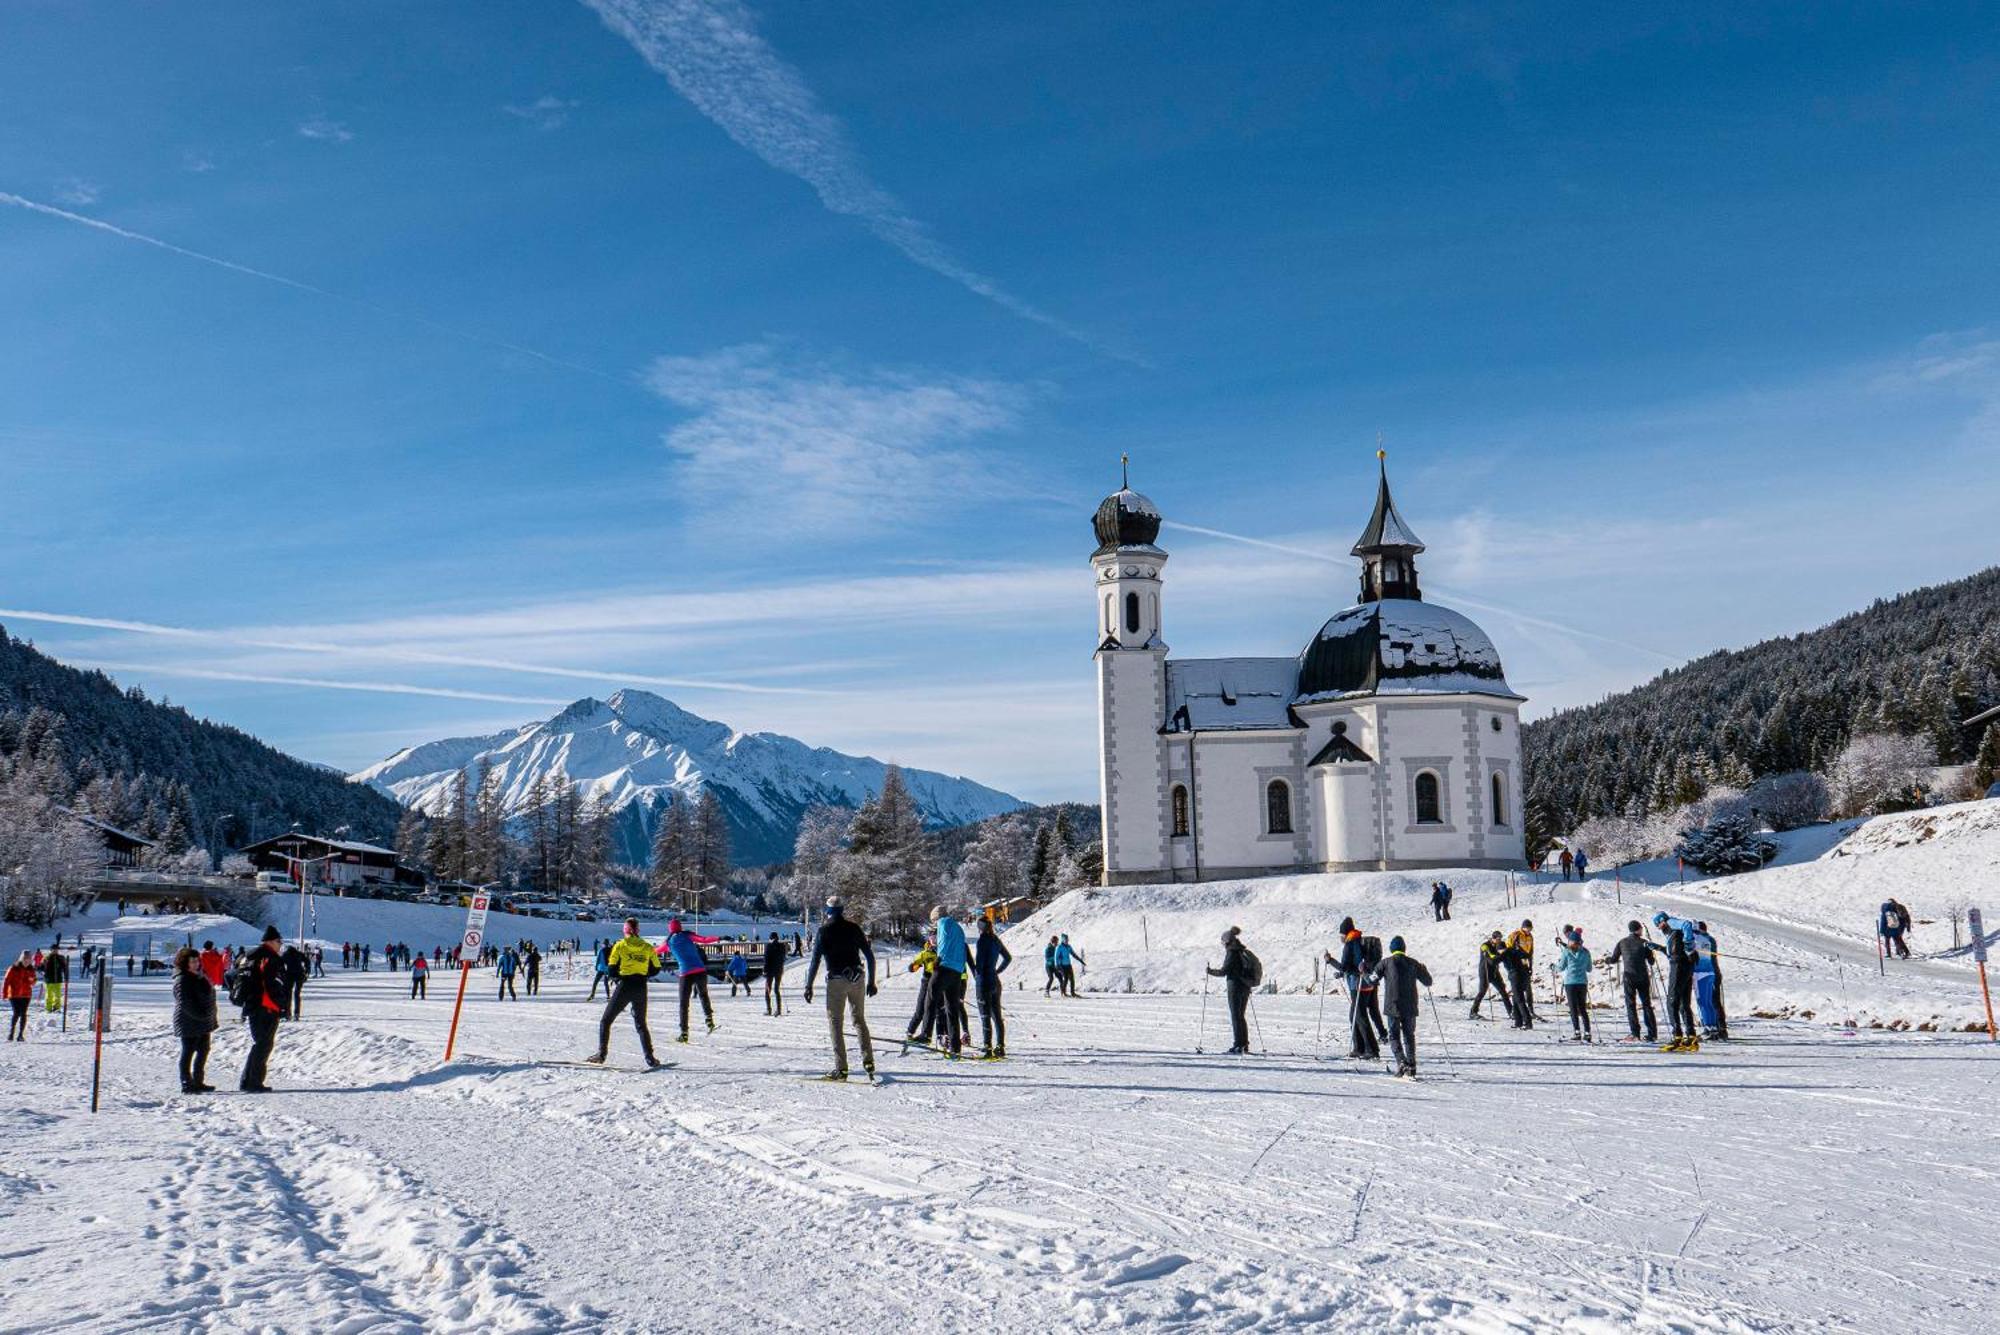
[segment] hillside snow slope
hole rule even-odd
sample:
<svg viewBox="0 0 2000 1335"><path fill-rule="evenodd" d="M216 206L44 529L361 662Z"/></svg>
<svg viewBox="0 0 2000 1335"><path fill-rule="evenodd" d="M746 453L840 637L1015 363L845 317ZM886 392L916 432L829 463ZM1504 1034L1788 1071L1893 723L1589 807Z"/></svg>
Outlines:
<svg viewBox="0 0 2000 1335"><path fill-rule="evenodd" d="M1476 945L1491 931L1535 923L1541 966L1553 961L1556 932L1567 923L1580 926L1592 951L1602 956L1635 918L1645 924L1657 910L1708 921L1721 946L1730 1010L1836 1023L1957 1030L1984 1024L1985 1012L1968 948L1953 952L1943 912L1949 901L2000 888L2000 802L1983 802L1869 821L1818 859L1675 887L1620 884L1604 876L1585 883L1515 879L1501 872L1471 870L1307 875L1211 883L1091 888L1070 892L1016 927L1009 941L1034 964L1050 933L1067 933L1089 963L1083 986L1097 991L1198 992L1205 986L1204 967L1220 962L1220 934L1236 925L1264 963L1266 986L1278 992L1313 991L1325 975L1321 953L1334 947L1340 919L1352 915L1369 935L1405 937L1409 953L1430 967L1442 997L1476 986ZM1872 935L1877 905L1891 892L1914 909L1921 925L1914 943L1937 953L1878 966ZM1453 920L1437 923L1429 903L1431 883L1439 878L1454 886ZM1594 1002L1622 1007L1613 979L1600 969L1592 985ZM2000 892L1987 906L1989 934L2000 935ZM1546 973L1538 980L1545 996L1554 995Z"/></svg>

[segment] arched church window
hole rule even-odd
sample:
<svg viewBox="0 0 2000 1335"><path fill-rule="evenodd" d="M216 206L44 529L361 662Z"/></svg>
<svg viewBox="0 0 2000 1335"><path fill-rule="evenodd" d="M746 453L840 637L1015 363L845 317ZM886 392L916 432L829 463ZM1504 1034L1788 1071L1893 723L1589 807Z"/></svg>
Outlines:
<svg viewBox="0 0 2000 1335"><path fill-rule="evenodd" d="M1173 837L1186 837L1189 833L1189 809L1187 787L1176 784L1171 791L1171 816Z"/></svg>
<svg viewBox="0 0 2000 1335"><path fill-rule="evenodd" d="M1115 633L1114 604L1114 595L1106 594L1104 601L1104 624L1103 629L1105 634L1109 635Z"/></svg>
<svg viewBox="0 0 2000 1335"><path fill-rule="evenodd" d="M1432 771L1422 771L1415 778L1416 824L1441 824L1441 790L1438 776Z"/></svg>
<svg viewBox="0 0 2000 1335"><path fill-rule="evenodd" d="M1136 592L1126 593L1125 600L1125 619L1127 632L1131 634L1137 634L1140 629L1141 620L1139 596Z"/></svg>
<svg viewBox="0 0 2000 1335"><path fill-rule="evenodd" d="M1504 776L1496 770L1491 777L1492 803L1492 824L1496 826L1505 826L1509 824Z"/></svg>
<svg viewBox="0 0 2000 1335"><path fill-rule="evenodd" d="M1292 824L1289 787L1283 780L1272 780L1267 787L1267 804L1268 832L1274 834L1292 834Z"/></svg>

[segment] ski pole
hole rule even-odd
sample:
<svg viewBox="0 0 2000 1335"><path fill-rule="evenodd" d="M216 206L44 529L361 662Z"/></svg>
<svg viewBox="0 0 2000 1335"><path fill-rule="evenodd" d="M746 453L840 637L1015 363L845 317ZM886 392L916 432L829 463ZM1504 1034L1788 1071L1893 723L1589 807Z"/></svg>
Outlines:
<svg viewBox="0 0 2000 1335"><path fill-rule="evenodd" d="M1316 1023L1315 1049L1323 1048L1324 1036L1324 1004L1326 993L1327 978L1322 974L1319 980L1319 993ZM1318 962L1316 962L1316 972L1318 967Z"/></svg>
<svg viewBox="0 0 2000 1335"><path fill-rule="evenodd" d="M1458 1076L1454 1061L1450 1056L1442 1024L1431 989L1425 985L1425 996L1430 1008L1439 1034L1440 1050L1446 1061L1447 1066L1454 1079Z"/></svg>
<svg viewBox="0 0 2000 1335"><path fill-rule="evenodd" d="M1246 1008L1249 1012L1257 1031L1260 1055L1269 1055L1261 1031L1261 1020L1254 1008L1254 994L1246 1003Z"/></svg>
<svg viewBox="0 0 2000 1335"><path fill-rule="evenodd" d="M1209 987L1209 974L1204 963L1204 982L1202 998L1201 1018L1196 1051L1198 1055L1202 1054L1205 1041L1205 1019Z"/></svg>

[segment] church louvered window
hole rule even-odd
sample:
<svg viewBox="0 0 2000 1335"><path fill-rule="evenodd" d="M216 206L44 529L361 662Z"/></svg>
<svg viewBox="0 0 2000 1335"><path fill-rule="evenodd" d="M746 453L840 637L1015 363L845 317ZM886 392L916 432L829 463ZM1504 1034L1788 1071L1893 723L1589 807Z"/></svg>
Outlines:
<svg viewBox="0 0 2000 1335"><path fill-rule="evenodd" d="M1140 629L1141 620L1140 603L1137 593L1127 593L1125 597L1125 615L1126 631L1130 634L1137 634Z"/></svg>
<svg viewBox="0 0 2000 1335"><path fill-rule="evenodd" d="M1283 780L1272 780L1267 787L1268 832L1274 834L1292 834L1292 826L1289 787Z"/></svg>
<svg viewBox="0 0 2000 1335"><path fill-rule="evenodd" d="M1509 825L1504 776L1496 770L1491 777L1492 801L1492 825L1503 827Z"/></svg>
<svg viewBox="0 0 2000 1335"><path fill-rule="evenodd" d="M1174 837L1185 837L1189 835L1189 809L1187 788L1183 785L1174 785L1171 792L1171 809L1172 833Z"/></svg>

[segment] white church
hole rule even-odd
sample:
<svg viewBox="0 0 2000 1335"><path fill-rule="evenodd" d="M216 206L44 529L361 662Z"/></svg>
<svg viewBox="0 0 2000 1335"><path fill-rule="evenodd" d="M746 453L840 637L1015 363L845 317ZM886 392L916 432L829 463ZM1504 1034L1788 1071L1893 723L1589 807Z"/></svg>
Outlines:
<svg viewBox="0 0 2000 1335"><path fill-rule="evenodd" d="M1421 598L1415 559L1425 548L1394 506L1383 462L1373 514L1351 552L1361 560L1360 601L1327 619L1296 657L1172 659L1162 633L1163 571L1169 557L1156 543L1163 519L1153 503L1125 485L1096 510L1097 673L1105 884L1194 881L1313 871L1521 866L1524 856L1520 803L1519 695L1508 686L1493 641L1466 616Z"/></svg>

